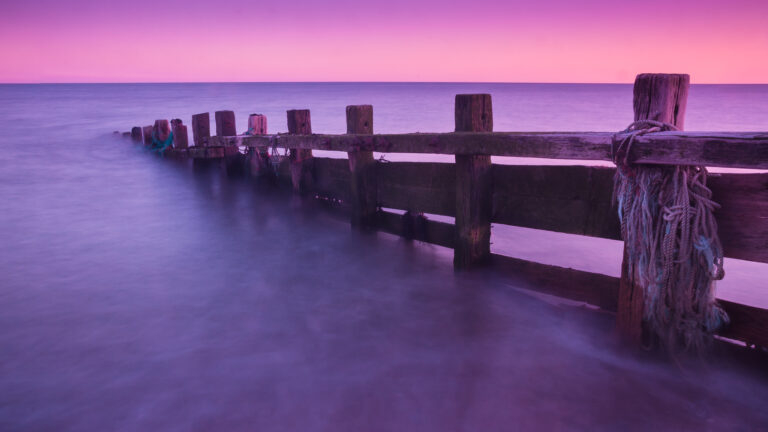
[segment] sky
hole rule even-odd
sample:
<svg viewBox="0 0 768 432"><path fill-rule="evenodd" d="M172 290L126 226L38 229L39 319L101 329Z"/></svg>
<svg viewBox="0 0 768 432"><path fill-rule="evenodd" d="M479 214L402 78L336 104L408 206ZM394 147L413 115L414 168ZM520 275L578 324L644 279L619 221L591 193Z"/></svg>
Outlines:
<svg viewBox="0 0 768 432"><path fill-rule="evenodd" d="M768 83L768 0L584 0L386 0L249 0L126 0L122 1L60 0L1 1L0 7L0 83L69 82L357 81L539 82L631 82L641 72L689 73L693 83Z"/></svg>

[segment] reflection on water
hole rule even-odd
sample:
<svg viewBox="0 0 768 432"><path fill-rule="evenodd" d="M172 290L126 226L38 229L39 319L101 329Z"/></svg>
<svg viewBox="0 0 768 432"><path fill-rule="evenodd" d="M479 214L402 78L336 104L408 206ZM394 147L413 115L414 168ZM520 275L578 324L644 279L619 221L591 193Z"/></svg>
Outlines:
<svg viewBox="0 0 768 432"><path fill-rule="evenodd" d="M0 124L7 132L0 143L0 393L0 430L266 430L270 431L351 430L764 430L768 425L768 378L718 356L706 367L682 371L664 363L623 356L613 345L611 315L551 305L517 291L518 284L487 273L453 273L449 250L410 243L383 234L363 235L352 232L344 221L303 202L211 172L194 172L189 166L157 159L98 130L121 115L140 119L141 105L116 96L68 108L66 98L40 93L45 97L3 106Z"/></svg>

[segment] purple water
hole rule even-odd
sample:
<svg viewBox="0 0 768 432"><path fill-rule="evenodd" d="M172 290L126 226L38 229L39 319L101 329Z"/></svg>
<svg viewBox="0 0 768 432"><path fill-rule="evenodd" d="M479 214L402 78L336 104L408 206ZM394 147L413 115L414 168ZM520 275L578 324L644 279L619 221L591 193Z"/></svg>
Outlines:
<svg viewBox="0 0 768 432"><path fill-rule="evenodd" d="M374 104L376 132L451 131L454 93L493 93L495 130L619 130L631 121L631 85L441 84L160 84L0 86L0 401L0 430L285 430L765 430L768 426L768 376L718 355L705 368L684 368L622 354L613 343L611 315L542 301L518 289L531 287L487 273L453 273L450 250L407 242L384 234L364 235L353 233L346 222L313 205L213 173L201 173L152 157L110 132L150 123L156 118L189 117L197 112L233 109L241 131L250 112L267 114L270 132L285 131L285 109L311 108L314 132L343 133L345 104ZM692 86L686 125L687 130L768 130L768 86ZM499 251L605 273L618 272L617 243L495 226L494 247ZM764 298L766 272L761 264L739 262L745 271L734 289L755 304ZM725 298L729 279L722 284L720 295Z"/></svg>

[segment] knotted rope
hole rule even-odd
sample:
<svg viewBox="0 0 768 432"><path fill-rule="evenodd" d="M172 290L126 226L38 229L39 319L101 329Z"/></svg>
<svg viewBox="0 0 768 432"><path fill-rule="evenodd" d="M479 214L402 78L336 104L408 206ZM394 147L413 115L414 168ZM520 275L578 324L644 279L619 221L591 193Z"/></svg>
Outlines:
<svg viewBox="0 0 768 432"><path fill-rule="evenodd" d="M699 350L706 346L711 334L728 322L728 316L715 302L715 281L723 278L723 255L713 211L720 207L712 198L712 191L706 186L707 170L702 166L687 166L633 165L629 160L631 147L638 136L661 131L678 130L675 126L657 121L645 120L635 122L619 134L626 134L614 148L613 157L617 167L614 183L614 199L617 203L622 235L628 255L628 273L632 283L644 291L644 318L665 345L670 348L681 347L687 350Z"/></svg>

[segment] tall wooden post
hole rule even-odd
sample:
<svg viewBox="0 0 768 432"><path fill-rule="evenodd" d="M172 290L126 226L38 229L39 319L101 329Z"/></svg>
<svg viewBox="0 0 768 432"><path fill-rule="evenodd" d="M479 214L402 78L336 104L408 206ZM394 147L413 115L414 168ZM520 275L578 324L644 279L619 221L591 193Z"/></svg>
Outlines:
<svg viewBox="0 0 768 432"><path fill-rule="evenodd" d="M237 134L235 122L235 115L233 111L215 111L216 133L217 136L236 136Z"/></svg>
<svg viewBox="0 0 768 432"><path fill-rule="evenodd" d="M191 124L192 128L194 144L197 147L201 147L205 145L204 140L210 137L210 117L208 112L193 115Z"/></svg>
<svg viewBox="0 0 768 432"><path fill-rule="evenodd" d="M351 175L351 222L354 227L372 226L375 220L377 206L376 167L372 151L358 150L348 152L348 158ZM373 134L373 107L369 105L360 105L356 106L346 106L347 134L353 134L368 135Z"/></svg>
<svg viewBox="0 0 768 432"><path fill-rule="evenodd" d="M487 262L490 257L490 222L492 207L492 188L491 157L487 155L456 155L456 238L454 254L454 267L458 269L470 268ZM492 132L493 128L491 94L472 94L470 95L455 95L455 120L456 132Z"/></svg>
<svg viewBox="0 0 768 432"><path fill-rule="evenodd" d="M169 137L171 133L171 130L169 122L167 119L159 119L155 121L152 132L156 140L160 142L165 142Z"/></svg>
<svg viewBox="0 0 768 432"><path fill-rule="evenodd" d="M290 149L289 157L291 178L294 191L301 193L308 193L312 188L312 149ZM300 134L304 135L311 134L311 119L309 110L287 110L287 116L288 132L292 134Z"/></svg>
<svg viewBox="0 0 768 432"><path fill-rule="evenodd" d="M634 120L654 120L672 124L682 130L683 128L690 79L688 74L641 74L636 77L634 85L633 96ZM642 287L633 284L633 279L628 270L628 253L625 245L623 257L618 299L617 318L617 327L622 339L635 346L640 346L643 342L644 295Z"/></svg>

